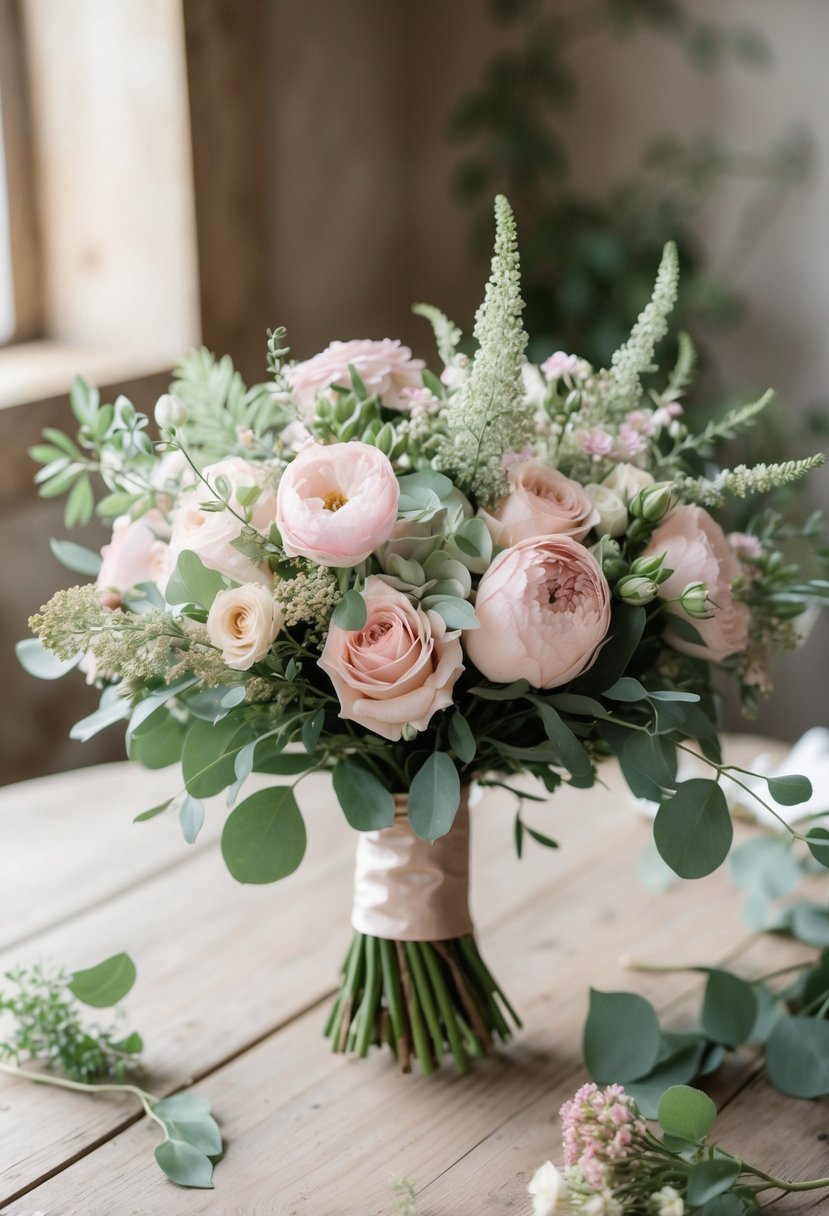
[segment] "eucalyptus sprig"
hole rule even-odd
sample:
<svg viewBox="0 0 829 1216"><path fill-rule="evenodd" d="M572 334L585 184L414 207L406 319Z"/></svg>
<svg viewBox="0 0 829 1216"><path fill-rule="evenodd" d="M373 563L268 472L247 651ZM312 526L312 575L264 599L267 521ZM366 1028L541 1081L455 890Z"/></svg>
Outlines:
<svg viewBox="0 0 829 1216"><path fill-rule="evenodd" d="M16 1078L92 1095L100 1093L129 1093L139 1100L146 1116L161 1128L165 1138L155 1151L156 1160L167 1177L181 1186L212 1189L213 1160L222 1155L222 1137L206 1099L190 1091L159 1099L126 1077L136 1069L144 1041L136 1031L118 1038L116 1029L84 1024L81 1005L99 1009L115 1006L129 993L136 979L136 967L128 954L119 953L90 968L70 973L41 964L11 970L4 975L11 988L0 992L0 1028L9 1023L8 1038L0 1038L0 1071Z"/></svg>

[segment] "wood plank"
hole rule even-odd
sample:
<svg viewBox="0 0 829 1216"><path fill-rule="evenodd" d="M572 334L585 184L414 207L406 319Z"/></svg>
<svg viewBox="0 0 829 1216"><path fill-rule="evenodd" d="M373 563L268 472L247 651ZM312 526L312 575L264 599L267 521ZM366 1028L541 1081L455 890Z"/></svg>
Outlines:
<svg viewBox="0 0 829 1216"><path fill-rule="evenodd" d="M630 871L649 831L646 824L620 814L618 787L582 798L590 816L572 813L578 805L572 794L555 798L569 828L587 829L581 846L563 849L564 873L534 853L522 864L519 885L502 855L478 867L477 898L487 956L526 1016L527 1028L508 1052L486 1062L467 1078L402 1079L378 1053L366 1063L330 1057L320 1043L317 1012L300 1018L216 1073L205 1086L224 1125L230 1147L217 1175L220 1194L234 1197L224 1211L268 1212L267 1197L279 1195L280 1211L315 1214L387 1212L391 1205L389 1178L409 1174L423 1187L460 1160L488 1135L575 1071L588 983L611 989L634 986L618 966L618 953L665 954L692 933L705 944L707 957L721 957L744 936L735 913L739 899L724 873L655 897L630 879ZM154 1213L215 1211L215 1197L179 1193L157 1176L144 1127L129 1129L27 1196L27 1203L50 1210L69 1196L90 1216L122 1207L138 1194ZM640 987L663 1006L688 985L682 976L643 976ZM520 1145L521 1169L533 1169L538 1160ZM480 1191L466 1189L465 1200L478 1206Z"/></svg>

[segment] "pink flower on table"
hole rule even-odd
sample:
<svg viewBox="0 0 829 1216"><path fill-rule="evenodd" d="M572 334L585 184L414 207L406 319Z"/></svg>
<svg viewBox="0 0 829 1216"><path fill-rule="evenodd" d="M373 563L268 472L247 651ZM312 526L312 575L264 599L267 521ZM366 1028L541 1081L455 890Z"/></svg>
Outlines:
<svg viewBox="0 0 829 1216"><path fill-rule="evenodd" d="M193 551L206 567L229 577L240 583L256 583L271 588L273 580L268 568L257 564L234 546L244 527L237 514L230 510L204 511L201 504L210 499L210 491L200 482L180 497L178 505L171 515L172 530L159 587L164 590L183 550ZM260 495L251 507L251 524L266 534L274 521L276 510L276 496L269 482L269 467L261 463L249 462L240 457L229 457L205 468L202 473L214 487L219 476L226 480L231 490L230 504L239 515L244 510L237 497L237 492L255 485L260 487Z"/></svg>
<svg viewBox="0 0 829 1216"><path fill-rule="evenodd" d="M559 379L566 375L572 375L578 372L581 362L580 358L576 355L567 353L563 351L557 351L547 358L540 368L542 374L548 382Z"/></svg>
<svg viewBox="0 0 829 1216"><path fill-rule="evenodd" d="M164 566L169 527L162 513L155 508L134 521L126 515L118 517L114 522L111 541L101 549L102 562L96 580L100 600L107 608L117 608L127 592L142 583L155 583Z"/></svg>
<svg viewBox="0 0 829 1216"><path fill-rule="evenodd" d="M610 590L597 561L584 546L565 534L522 541L501 553L484 574L479 585L475 606L481 628L464 634L464 645L468 656L486 678L495 682L509 683L525 677L534 688L552 688L565 684L590 667L610 626Z"/></svg>
<svg viewBox="0 0 829 1216"><path fill-rule="evenodd" d="M287 374L295 400L306 418L313 416L316 399L336 385L348 388L350 384L349 365L353 366L371 395L377 396L388 409L407 410L409 403L401 392L405 388L418 388L422 386L423 361L412 357L412 351L398 340L384 339L380 341L367 340L334 341L322 352L309 360L296 364Z"/></svg>
<svg viewBox="0 0 829 1216"><path fill-rule="evenodd" d="M744 650L748 643L750 619L749 607L735 599L731 585L742 573L741 565L734 554L723 531L707 511L696 505L683 505L674 509L652 535L644 556L665 554L664 567L674 572L659 588L660 598L675 601L691 583L705 583L714 612L708 619L691 618L677 602L667 606L667 622L664 638L675 650L719 663L728 656ZM702 639L702 644L687 641L671 629L670 621L672 613L691 622Z"/></svg>
<svg viewBox="0 0 829 1216"><path fill-rule="evenodd" d="M374 576L367 579L363 595L367 611L367 622L360 631L347 631L332 623L319 664L332 681L341 705L341 718L357 722L390 741L401 739L405 725L424 731L435 713L452 704L452 688L464 668L459 631L448 631L441 616L414 606L406 595L390 587L382 578Z"/></svg>
<svg viewBox="0 0 829 1216"><path fill-rule="evenodd" d="M570 1166L577 1166L585 1180L590 1186L598 1188L611 1180L613 1165L626 1157L635 1137L644 1133L646 1126L633 1101L620 1085L611 1085L602 1090L595 1083L587 1083L579 1089L573 1099L563 1104L560 1110L565 1163Z"/></svg>
<svg viewBox="0 0 829 1216"><path fill-rule="evenodd" d="M396 522L399 496L399 484L389 459L375 447L358 441L328 445L308 444L283 473L277 493L276 518L286 555L305 557L319 564L340 568L355 567L391 536Z"/></svg>
<svg viewBox="0 0 829 1216"><path fill-rule="evenodd" d="M614 448L614 438L606 431L598 427L589 432L583 431L577 435L579 444L583 452L592 456L597 460L611 455Z"/></svg>
<svg viewBox="0 0 829 1216"><path fill-rule="evenodd" d="M516 462L508 465L509 493L491 513L484 510L480 512L496 544L508 546L530 538L556 534L569 535L580 541L599 520L599 512L581 486L558 471L534 460L520 460L515 453L510 455Z"/></svg>

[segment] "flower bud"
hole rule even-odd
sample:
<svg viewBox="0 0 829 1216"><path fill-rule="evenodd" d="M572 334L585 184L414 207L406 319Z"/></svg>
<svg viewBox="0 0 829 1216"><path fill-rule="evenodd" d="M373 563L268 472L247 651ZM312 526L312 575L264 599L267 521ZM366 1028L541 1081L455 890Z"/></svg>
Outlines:
<svg viewBox="0 0 829 1216"><path fill-rule="evenodd" d="M694 619L710 619L714 614L714 609L708 597L708 588L704 582L695 582L687 585L679 596L679 603L686 613Z"/></svg>
<svg viewBox="0 0 829 1216"><path fill-rule="evenodd" d="M644 488L637 492L631 501L629 507L631 514L647 523L655 524L659 522L667 515L673 504L671 489L671 484L667 482L661 482Z"/></svg>
<svg viewBox="0 0 829 1216"><path fill-rule="evenodd" d="M374 439L374 445L385 455L390 458L394 447L396 438L394 428L391 423L386 422L380 429Z"/></svg>
<svg viewBox="0 0 829 1216"><path fill-rule="evenodd" d="M171 394L167 393L162 395L157 401L154 412L155 421L161 430L171 430L184 425L188 421L189 413L187 407L181 400Z"/></svg>
<svg viewBox="0 0 829 1216"><path fill-rule="evenodd" d="M640 576L627 575L617 583L614 590L617 597L626 603L635 606L643 606L653 601L657 593L657 584L652 579Z"/></svg>
<svg viewBox="0 0 829 1216"><path fill-rule="evenodd" d="M416 727L409 723L405 723L402 728L402 738L408 742L413 741L417 738L418 732Z"/></svg>
<svg viewBox="0 0 829 1216"><path fill-rule="evenodd" d="M598 534L607 534L612 537L620 536L625 532L628 522L627 510L620 496L607 486L590 483L583 488L599 514L599 520L594 526Z"/></svg>
<svg viewBox="0 0 829 1216"><path fill-rule="evenodd" d="M662 569L665 558L665 553L657 555L643 556L635 559L630 568L630 575L642 576L653 579L657 581L662 581L661 575L664 573Z"/></svg>

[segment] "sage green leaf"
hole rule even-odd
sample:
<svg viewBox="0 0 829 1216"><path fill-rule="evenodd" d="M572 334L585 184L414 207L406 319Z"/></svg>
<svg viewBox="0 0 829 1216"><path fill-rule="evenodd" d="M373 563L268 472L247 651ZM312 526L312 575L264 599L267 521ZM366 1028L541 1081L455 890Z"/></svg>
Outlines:
<svg viewBox="0 0 829 1216"><path fill-rule="evenodd" d="M515 699L529 690L530 685L524 678L507 685L489 687L481 686L470 689L470 694L482 699L495 701Z"/></svg>
<svg viewBox="0 0 829 1216"><path fill-rule="evenodd" d="M556 746L563 766L578 780L590 781L593 770L589 756L580 741L554 708L539 697L531 695L526 698L535 706L539 713L547 736Z"/></svg>
<svg viewBox="0 0 829 1216"><path fill-rule="evenodd" d="M134 823L147 821L162 813L168 809L173 799L171 798L166 801L136 816L133 820Z"/></svg>
<svg viewBox="0 0 829 1216"><path fill-rule="evenodd" d="M217 594L226 588L229 584L221 574L206 567L195 553L185 549L180 553L175 569L168 582L165 592L165 598L168 604L177 605L191 603L206 609L210 608Z"/></svg>
<svg viewBox="0 0 829 1216"><path fill-rule="evenodd" d="M331 618L334 624L347 631L358 631L365 626L367 619L367 610L365 602L360 592L352 588L345 593L343 599L339 602L334 610Z"/></svg>
<svg viewBox="0 0 829 1216"><path fill-rule="evenodd" d="M759 1212L759 1206L750 1206L746 1209L740 1197L732 1193L726 1193L715 1197L706 1202L699 1212L698 1216L747 1216L747 1213Z"/></svg>
<svg viewBox="0 0 829 1216"><path fill-rule="evenodd" d="M186 1090L182 1092L160 1100L153 1104L153 1109L165 1119L190 1119L201 1116L210 1116L212 1112L211 1104L208 1099L191 1090Z"/></svg>
<svg viewBox="0 0 829 1216"><path fill-rule="evenodd" d="M660 1030L657 1016L650 1002L638 994L622 992L602 992L591 989L588 1015L583 1034L583 1054L586 1066L593 1079L601 1083L625 1083L644 1078L652 1071L657 1060L660 1044Z"/></svg>
<svg viewBox="0 0 829 1216"><path fill-rule="evenodd" d="M692 1082L699 1075L708 1045L706 1039L700 1035L677 1035L663 1034L660 1049L660 1058L651 1072L639 1081L625 1083L626 1091L634 1098L645 1118L656 1119L659 1102L664 1092L673 1086ZM675 1048L672 1040L676 1040Z"/></svg>
<svg viewBox="0 0 829 1216"><path fill-rule="evenodd" d="M611 700L622 702L636 702L646 699L649 694L639 681L631 677L622 677L610 687L604 690L603 695Z"/></svg>
<svg viewBox="0 0 829 1216"><path fill-rule="evenodd" d="M632 793L637 797L658 801L663 797L665 789L673 789L675 785L677 766L675 745L661 735L651 735L639 730L629 734L622 747L619 759L623 775Z"/></svg>
<svg viewBox="0 0 829 1216"><path fill-rule="evenodd" d="M807 777L793 774L775 777L770 777L766 779L769 792L774 801L783 806L792 806L807 802L812 797L813 789L811 782Z"/></svg>
<svg viewBox="0 0 829 1216"><path fill-rule="evenodd" d="M189 845L194 843L204 823L205 817L205 809L202 802L188 794L184 798L179 811L179 818L184 838Z"/></svg>
<svg viewBox="0 0 829 1216"><path fill-rule="evenodd" d="M50 548L53 554L64 567L74 572L94 577L99 571L102 561L100 554L88 549L73 542L51 538L49 542Z"/></svg>
<svg viewBox="0 0 829 1216"><path fill-rule="evenodd" d="M306 753L286 752L283 747L268 749L268 740L260 746L255 754L254 771L273 775L290 776L297 775L314 768L316 762L314 757Z"/></svg>
<svg viewBox="0 0 829 1216"><path fill-rule="evenodd" d="M708 974L701 1015L703 1028L711 1040L730 1048L735 1048L749 1039L757 1020L757 1000L752 987L737 976L725 970L711 969Z"/></svg>
<svg viewBox="0 0 829 1216"><path fill-rule="evenodd" d="M692 1167L688 1177L687 1198L688 1203L693 1206L700 1206L722 1194L730 1188L740 1175L742 1168L742 1162L729 1158L715 1158L696 1163Z"/></svg>
<svg viewBox="0 0 829 1216"><path fill-rule="evenodd" d="M158 1164L169 1179L182 1186L204 1189L212 1189L213 1164L205 1154L186 1141L176 1140L167 1140L156 1148L155 1157Z"/></svg>
<svg viewBox="0 0 829 1216"><path fill-rule="evenodd" d="M183 776L188 792L195 797L201 799L211 797L224 789L235 781L235 766L236 756L249 741L249 735L240 725L238 718L230 714L215 724L204 720L197 720L190 726L184 739L181 759Z"/></svg>
<svg viewBox="0 0 829 1216"><path fill-rule="evenodd" d="M352 827L359 831L371 831L389 827L394 821L394 801L391 794L376 776L356 761L344 759L335 764L332 775L334 790L347 820Z"/></svg>
<svg viewBox="0 0 829 1216"><path fill-rule="evenodd" d="M161 706L128 736L128 754L130 759L151 770L158 770L180 761L186 727Z"/></svg>
<svg viewBox="0 0 829 1216"><path fill-rule="evenodd" d="M717 869L727 856L733 837L733 826L723 791L717 783L707 779L695 778L679 784L676 794L663 800L655 819L653 827L654 839L661 856L680 877L691 879L703 877Z"/></svg>
<svg viewBox="0 0 829 1216"><path fill-rule="evenodd" d="M304 822L292 790L288 787L273 787L250 795L232 811L225 824L221 840L222 855L232 876L241 883L260 884L274 882L294 872L303 858L306 846L306 834Z"/></svg>
<svg viewBox="0 0 829 1216"><path fill-rule="evenodd" d="M829 946L829 909L804 901L795 906L792 912L792 931L795 937L806 944L819 947Z"/></svg>
<svg viewBox="0 0 829 1216"><path fill-rule="evenodd" d="M71 739L84 742L109 726L126 719L130 714L129 702L115 694L115 689L108 689L104 692L99 708L91 714L74 724L69 733Z"/></svg>
<svg viewBox="0 0 829 1216"><path fill-rule="evenodd" d="M436 752L431 755L417 772L410 785L408 808L408 814L413 830L421 839L434 840L447 834L451 828L460 803L460 780L454 764L446 753Z"/></svg>
<svg viewBox="0 0 829 1216"><path fill-rule="evenodd" d="M28 673L36 678L50 680L60 678L75 667L82 657L81 653L69 660L61 660L51 651L46 648L38 638L27 638L16 643L15 653L19 663Z"/></svg>
<svg viewBox="0 0 829 1216"><path fill-rule="evenodd" d="M136 978L136 968L129 955L122 952L107 959L91 968L74 972L68 986L73 995L84 1004L97 1008L105 1008L116 1004L125 997L132 987Z"/></svg>
<svg viewBox="0 0 829 1216"><path fill-rule="evenodd" d="M309 755L313 755L316 751L323 729L325 718L325 708L320 708L313 714L306 718L303 722L301 734L303 746Z"/></svg>
<svg viewBox="0 0 829 1216"><path fill-rule="evenodd" d="M543 834L536 829L532 828L525 824L524 828L533 840L540 845L547 848L555 849L559 848L558 842Z"/></svg>
<svg viewBox="0 0 829 1216"><path fill-rule="evenodd" d="M782 1093L799 1098L815 1098L829 1094L829 1021L801 1015L783 1015L777 1021L769 1037L766 1049L766 1067L769 1082Z"/></svg>
<svg viewBox="0 0 829 1216"><path fill-rule="evenodd" d="M69 494L64 511L64 523L67 528L78 526L85 526L91 519L94 511L95 501L91 481L87 473L78 478Z"/></svg>
<svg viewBox="0 0 829 1216"><path fill-rule="evenodd" d="M708 1135L716 1122L717 1113L715 1105L707 1095L696 1089L683 1085L678 1085L670 1088L664 1093L659 1103L657 1118L665 1134L693 1144L701 1143Z"/></svg>
<svg viewBox="0 0 829 1216"><path fill-rule="evenodd" d="M646 622L646 609L618 603L614 606L607 638L591 668L570 684L568 691L575 693L597 694L616 683L624 674L640 643Z"/></svg>
<svg viewBox="0 0 829 1216"><path fill-rule="evenodd" d="M222 1151L222 1139L220 1130L209 1110L205 1111L186 1103L177 1103L176 1095L154 1104L152 1109L156 1115L163 1119L171 1140L186 1142L207 1156L212 1157L219 1156Z"/></svg>
<svg viewBox="0 0 829 1216"><path fill-rule="evenodd" d="M814 858L823 866L829 868L829 830L822 827L813 827L808 830L808 847Z"/></svg>
<svg viewBox="0 0 829 1216"><path fill-rule="evenodd" d="M114 1042L111 1045L114 1050L127 1054L140 1054L144 1048L144 1043L141 1035L137 1032L133 1032L125 1038Z"/></svg>
<svg viewBox="0 0 829 1216"><path fill-rule="evenodd" d="M448 630L467 630L480 628L480 624L472 604L465 600L455 597L447 597L438 601L430 606L444 621Z"/></svg>
<svg viewBox="0 0 829 1216"><path fill-rule="evenodd" d="M449 742L459 759L465 764L470 763L475 757L477 748L474 735L466 719L459 710L455 710L449 718L448 731Z"/></svg>

